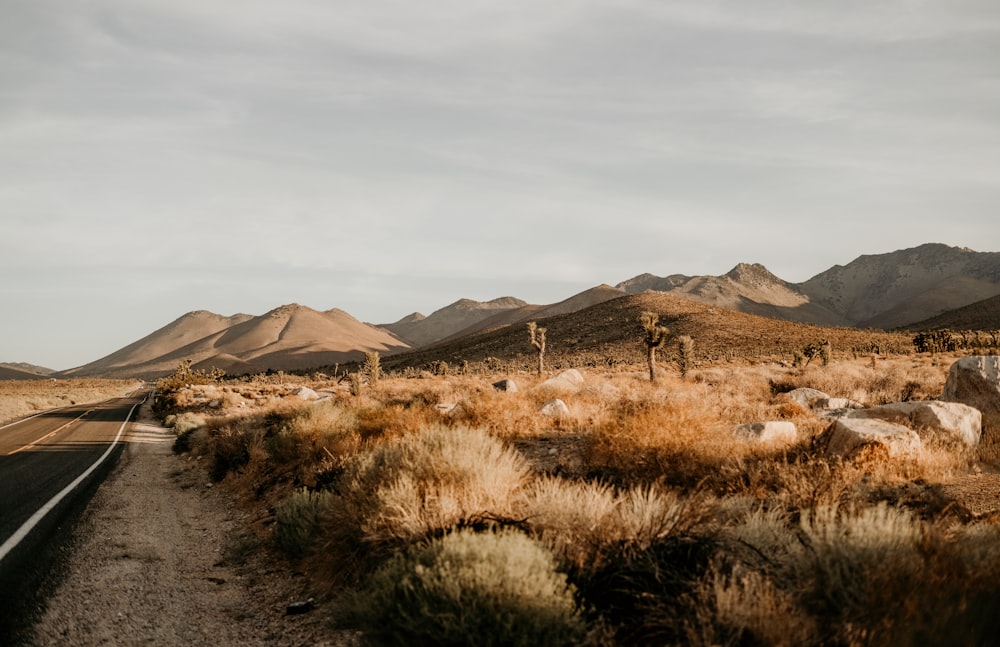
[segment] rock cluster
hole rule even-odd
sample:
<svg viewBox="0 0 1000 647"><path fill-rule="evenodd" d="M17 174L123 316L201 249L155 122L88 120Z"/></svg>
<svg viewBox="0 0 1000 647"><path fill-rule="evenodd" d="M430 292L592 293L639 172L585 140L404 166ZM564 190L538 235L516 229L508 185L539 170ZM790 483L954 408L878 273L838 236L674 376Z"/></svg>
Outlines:
<svg viewBox="0 0 1000 647"><path fill-rule="evenodd" d="M937 400L892 403L869 408L845 398L835 398L817 389L799 388L787 393L788 398L799 405L831 420L831 424L820 437L828 455L852 459L864 450L874 448L890 457L913 458L920 454L925 445L967 452L979 445L983 427L983 411L1000 413L1000 356L977 356L962 358L952 365L941 397ZM737 426L732 430L735 436L753 442L794 442L796 435L795 425L787 421L761 421Z"/></svg>
<svg viewBox="0 0 1000 647"><path fill-rule="evenodd" d="M864 447L879 446L891 457L913 457L919 454L926 445L963 451L973 449L979 444L982 433L982 411L1000 411L1000 357L993 356L964 357L952 365L940 400L892 403L880 406L853 410L836 419L824 434L827 452L832 455L847 458L857 455Z"/></svg>

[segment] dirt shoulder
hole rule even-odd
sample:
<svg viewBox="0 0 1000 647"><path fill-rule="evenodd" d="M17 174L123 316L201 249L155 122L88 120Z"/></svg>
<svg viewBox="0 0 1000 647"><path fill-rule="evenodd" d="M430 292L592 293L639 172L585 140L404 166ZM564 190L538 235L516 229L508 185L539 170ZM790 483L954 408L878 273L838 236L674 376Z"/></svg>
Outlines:
<svg viewBox="0 0 1000 647"><path fill-rule="evenodd" d="M249 520L229 503L224 492L210 487L202 466L176 457L171 450L173 434L158 425L145 404L118 465L96 494L74 532L73 543L63 577L33 631L32 645L176 645L211 644L220 647L232 645L349 645L345 636L332 632L322 606L308 613L288 615L288 605L313 597L304 578L279 561L269 557L259 541L248 530Z"/></svg>

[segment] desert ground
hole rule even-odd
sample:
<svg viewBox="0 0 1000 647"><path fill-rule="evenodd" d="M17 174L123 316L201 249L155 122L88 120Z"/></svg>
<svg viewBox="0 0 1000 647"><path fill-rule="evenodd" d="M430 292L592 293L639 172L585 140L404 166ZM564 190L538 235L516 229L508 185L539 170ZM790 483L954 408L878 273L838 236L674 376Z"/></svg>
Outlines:
<svg viewBox="0 0 1000 647"><path fill-rule="evenodd" d="M469 644L618 644L757 645L985 644L996 632L1000 552L1000 459L996 415L984 416L979 443L960 442L913 423L919 446L868 445L837 451L830 434L836 420L857 411L897 402L935 402L958 355L907 354L876 357L837 356L799 368L778 361L704 363L681 373L675 361L664 356L653 384L642 364L600 369L494 372L485 364L393 375L364 366L351 375L264 375L227 381L186 368L158 383L156 412L169 432L147 419L118 470L101 490L81 527L76 556L38 631L38 643L113 644L117 640L171 645L210 635L217 644ZM772 438L743 424L781 422Z"/></svg>

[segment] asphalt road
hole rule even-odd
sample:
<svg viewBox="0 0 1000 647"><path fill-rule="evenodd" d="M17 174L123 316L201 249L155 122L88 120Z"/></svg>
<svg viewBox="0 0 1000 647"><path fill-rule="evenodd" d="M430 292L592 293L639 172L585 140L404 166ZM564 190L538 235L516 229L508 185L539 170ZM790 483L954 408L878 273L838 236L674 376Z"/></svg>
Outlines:
<svg viewBox="0 0 1000 647"><path fill-rule="evenodd" d="M49 412L0 428L0 645L16 644L18 631L33 619L44 602L45 593L57 582L60 557L73 525L98 486L120 457L128 421L146 393L95 404L73 406Z"/></svg>

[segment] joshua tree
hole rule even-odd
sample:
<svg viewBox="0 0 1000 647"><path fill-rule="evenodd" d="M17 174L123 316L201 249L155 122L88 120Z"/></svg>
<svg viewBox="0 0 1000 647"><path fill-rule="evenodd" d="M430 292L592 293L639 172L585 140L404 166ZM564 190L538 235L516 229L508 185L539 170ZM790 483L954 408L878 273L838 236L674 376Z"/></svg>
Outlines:
<svg viewBox="0 0 1000 647"><path fill-rule="evenodd" d="M689 335L683 335L678 338L678 352L680 369L682 378L686 376L693 359L694 341Z"/></svg>
<svg viewBox="0 0 1000 647"><path fill-rule="evenodd" d="M544 356L546 345L546 328L539 328L534 320L527 324L531 345L537 350L538 356L538 365L537 369L538 375L542 375L544 370Z"/></svg>
<svg viewBox="0 0 1000 647"><path fill-rule="evenodd" d="M819 352L823 367L830 364L832 353L832 346L829 340L824 340L820 342L820 348Z"/></svg>
<svg viewBox="0 0 1000 647"><path fill-rule="evenodd" d="M650 376L650 382L655 384L656 378L655 366L656 360L655 354L658 348L662 348L666 342L670 332L669 328L658 325L658 314L646 311L641 313L639 320L644 328L645 334L644 341L646 345L648 353L647 358Z"/></svg>
<svg viewBox="0 0 1000 647"><path fill-rule="evenodd" d="M350 393L355 396L360 396L363 390L363 378L360 371L348 374L350 389Z"/></svg>
<svg viewBox="0 0 1000 647"><path fill-rule="evenodd" d="M368 383L372 388L375 388L382 373L379 354L377 351L372 351L365 354L366 359L361 372L367 377Z"/></svg>

